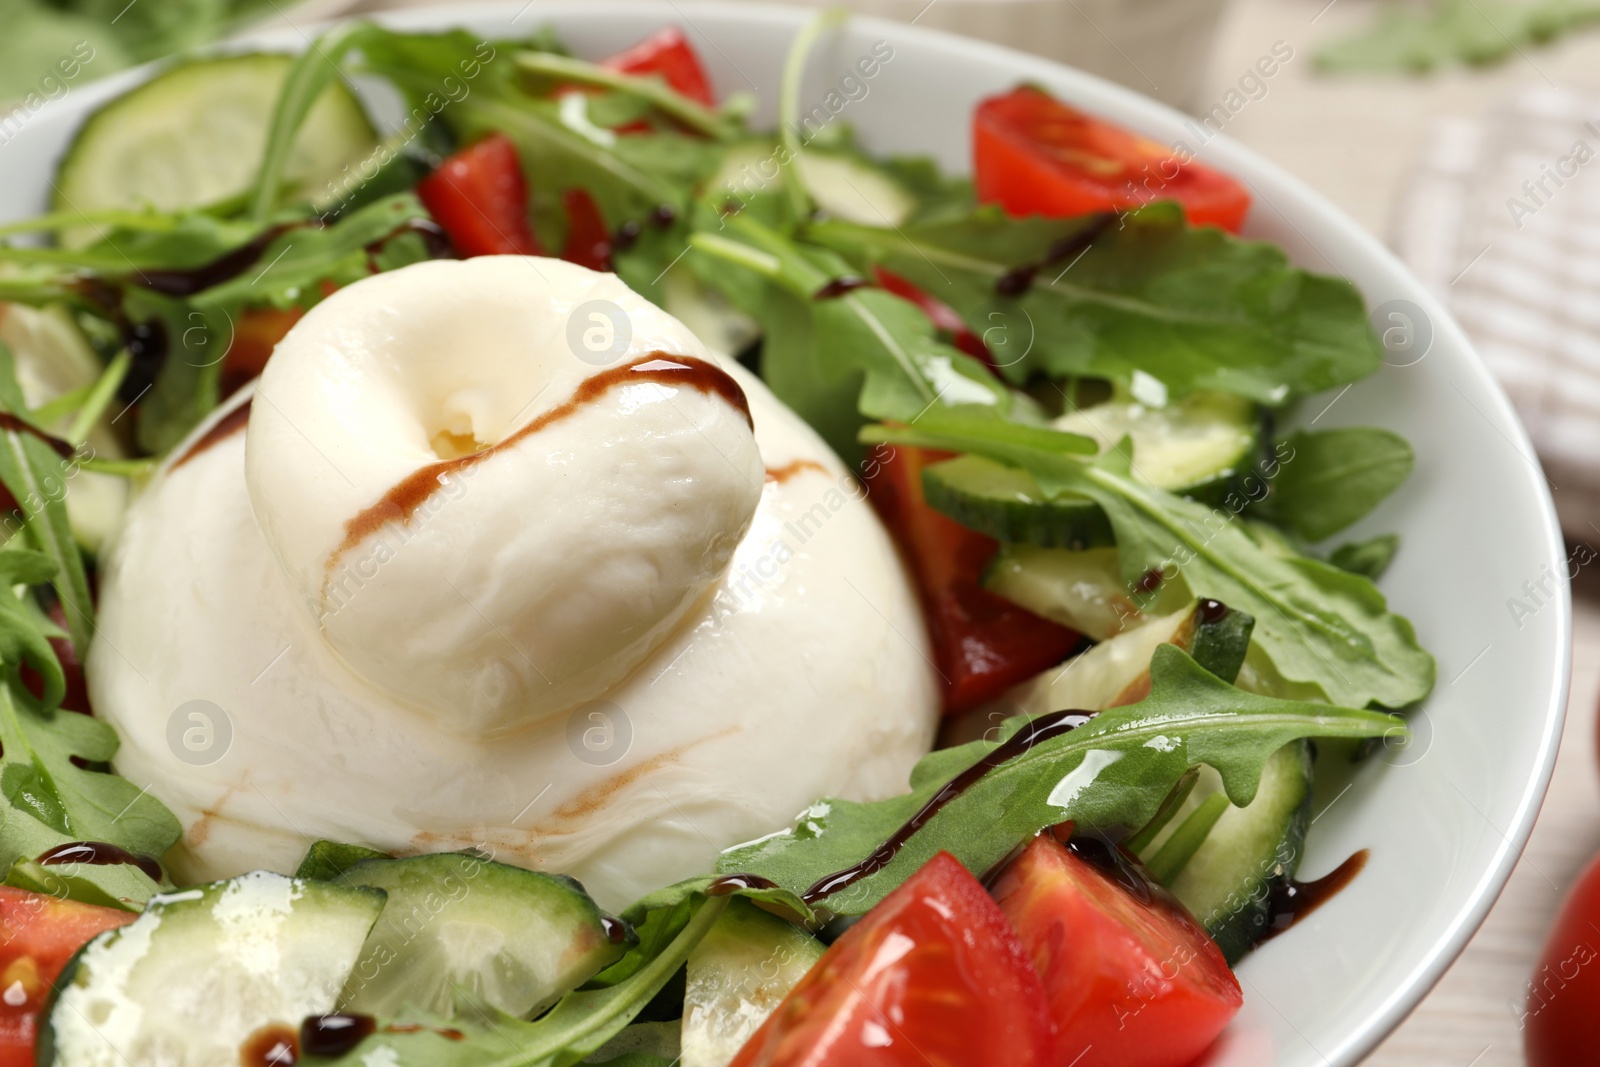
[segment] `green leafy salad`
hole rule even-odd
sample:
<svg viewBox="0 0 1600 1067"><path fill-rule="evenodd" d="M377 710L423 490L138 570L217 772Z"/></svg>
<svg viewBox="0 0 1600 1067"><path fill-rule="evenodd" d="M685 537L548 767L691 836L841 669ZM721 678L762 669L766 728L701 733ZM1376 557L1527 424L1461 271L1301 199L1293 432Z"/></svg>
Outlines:
<svg viewBox="0 0 1600 1067"><path fill-rule="evenodd" d="M827 17L800 34L781 80L777 129L756 129L747 95L717 99L693 45L670 27L602 62L571 55L553 32L490 42L463 31L412 35L358 22L332 29L300 56L245 54L177 60L88 117L58 164L46 212L0 229L0 472L7 539L0 548L0 785L3 789L0 985L0 1046L42 1065L296 1063L630 1067L937 1063L1183 1067L1215 1038L1241 1003L1231 966L1332 891L1295 881L1312 816L1381 746L1405 743L1404 717L1434 686L1435 661L1375 584L1401 547L1397 535L1347 538L1412 473L1412 449L1389 429L1305 424L1337 391L1378 371L1384 351L1350 282L1295 267L1278 247L1238 236L1250 194L1234 179L1023 86L976 106L972 178L948 176L928 159L878 156L801 86ZM898 550L922 608L943 726L900 794L874 800L823 797L762 837L723 850L714 867L608 915L574 879L471 852L396 854L372 841L316 841L296 871L253 871L202 885L174 884L169 851L195 829L162 803L163 785L118 776L118 732L95 715L80 666L97 638L97 589L124 500L190 459L201 422L251 382L307 310L370 278L436 259L492 254L558 256L621 281L759 377L846 464ZM880 42L849 69L892 93L893 43ZM354 80L400 98L399 118L380 125Z"/></svg>

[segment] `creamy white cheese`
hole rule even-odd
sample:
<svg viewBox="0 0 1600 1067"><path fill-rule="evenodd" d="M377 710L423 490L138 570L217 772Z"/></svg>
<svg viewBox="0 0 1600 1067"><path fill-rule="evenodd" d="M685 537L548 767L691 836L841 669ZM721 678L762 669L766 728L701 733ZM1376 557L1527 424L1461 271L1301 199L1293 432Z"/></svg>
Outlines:
<svg viewBox="0 0 1600 1067"><path fill-rule="evenodd" d="M231 407L200 428L134 505L103 576L99 633L86 666L96 709L122 736L116 769L167 801L186 826L176 863L184 877L217 878L256 868L293 869L310 841L323 836L406 853L477 847L511 863L575 875L613 909L664 883L709 870L718 850L781 828L817 796L875 799L905 790L909 769L931 743L938 708L920 609L894 550L857 484L819 438L749 373L706 352L683 326L606 277L563 264L507 258L409 267L338 292L295 327L250 403L249 433L210 434L230 422ZM626 306L634 342L612 367L658 352L714 363L742 387L751 420L717 393L651 381L602 391L594 402L441 482L425 513L378 526L360 541L334 612L319 598L328 554L345 541L345 523L438 455L429 443L440 429L490 445L564 402L605 367L576 357L547 317L595 298ZM409 377L422 350L438 350L437 380ZM447 380L449 362L481 359L492 369ZM544 333L486 325L496 315ZM517 669L525 655L550 678ZM525 339L521 355L491 347Z"/></svg>

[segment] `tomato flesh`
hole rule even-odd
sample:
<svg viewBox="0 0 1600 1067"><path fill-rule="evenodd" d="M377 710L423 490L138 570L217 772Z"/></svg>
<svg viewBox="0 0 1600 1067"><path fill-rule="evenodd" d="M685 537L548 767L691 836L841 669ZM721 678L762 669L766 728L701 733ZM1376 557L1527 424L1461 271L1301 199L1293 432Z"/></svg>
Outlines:
<svg viewBox="0 0 1600 1067"><path fill-rule="evenodd" d="M944 712L961 713L1002 695L1006 690L1061 662L1082 643L1079 633L1042 618L982 587L983 572L998 548L998 542L943 515L924 502L921 477L923 468L949 455L897 445L890 454L876 458L869 480L870 497L904 554L919 588L937 667L942 679Z"/></svg>
<svg viewBox="0 0 1600 1067"><path fill-rule="evenodd" d="M600 65L616 72L638 76L657 75L679 94L708 107L715 106L715 99L701 60L680 29L670 26L662 28L629 49L603 60Z"/></svg>
<svg viewBox="0 0 1600 1067"><path fill-rule="evenodd" d="M416 186L417 194L462 257L499 254L536 255L543 254L528 222L528 187L514 145L503 134L492 134L451 156Z"/></svg>
<svg viewBox="0 0 1600 1067"><path fill-rule="evenodd" d="M1050 1067L1054 1035L1038 980L1013 931L982 885L954 857L941 852L844 934L811 969L733 1059L735 1067Z"/></svg>
<svg viewBox="0 0 1600 1067"><path fill-rule="evenodd" d="M584 189L572 188L563 192L563 203L568 222L568 231L561 258L595 271L606 272L611 270L611 237L594 198Z"/></svg>
<svg viewBox="0 0 1600 1067"><path fill-rule="evenodd" d="M1567 1067L1594 1062L1597 1045L1594 1019L1600 1004L1600 858L1596 859L1582 874L1561 909L1528 987L1528 999L1522 1020L1526 1061L1529 1067Z"/></svg>
<svg viewBox="0 0 1600 1067"><path fill-rule="evenodd" d="M51 987L73 954L88 941L105 930L123 926L138 917L133 913L51 897L0 885L0 1067L32 1067L38 1016Z"/></svg>
<svg viewBox="0 0 1600 1067"><path fill-rule="evenodd" d="M1022 87L981 102L974 115L974 182L979 200L998 203L1012 216L1067 217L1137 207L1156 200L1178 201L1192 225L1214 225L1237 233L1250 207L1250 195L1238 181L1216 170L1183 158L1180 152L1079 111L1032 87Z"/></svg>
<svg viewBox="0 0 1600 1067"><path fill-rule="evenodd" d="M996 900L1018 933L1040 975L1057 1029L1056 1067L1181 1067L1190 1063L1212 1043L1242 1004L1242 991L1218 948L1184 908L1157 887L1129 886L1048 835L1040 835L1006 869L993 887Z"/></svg>

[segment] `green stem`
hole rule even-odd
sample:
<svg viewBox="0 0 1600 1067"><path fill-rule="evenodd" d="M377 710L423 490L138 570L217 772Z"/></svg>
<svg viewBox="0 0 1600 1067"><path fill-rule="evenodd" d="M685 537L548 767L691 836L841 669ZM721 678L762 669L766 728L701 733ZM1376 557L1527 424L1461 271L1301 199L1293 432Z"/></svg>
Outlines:
<svg viewBox="0 0 1600 1067"><path fill-rule="evenodd" d="M81 468L87 471L131 478L144 477L152 473L159 466L159 461L152 457L135 459L113 460L89 459L80 462Z"/></svg>
<svg viewBox="0 0 1600 1067"><path fill-rule="evenodd" d="M778 258L736 241L712 233L698 232L691 235L688 242L694 248L773 280L778 279L782 272L782 265Z"/></svg>
<svg viewBox="0 0 1600 1067"><path fill-rule="evenodd" d="M1169 886L1197 852L1217 822L1230 806L1227 795L1220 791L1205 798L1199 805L1176 829L1168 839L1147 863L1150 873L1160 884Z"/></svg>
<svg viewBox="0 0 1600 1067"><path fill-rule="evenodd" d="M0 237L42 232L54 232L84 225L107 225L122 229L160 232L172 229L175 219L173 215L150 212L134 212L122 210L85 211L72 210L49 213L0 225Z"/></svg>
<svg viewBox="0 0 1600 1067"><path fill-rule="evenodd" d="M799 123L799 98L805 67L811 51L824 33L843 23L849 12L842 8L831 8L821 14L802 29L793 43L787 58L780 88L778 107L780 134L791 165L784 177L784 184L795 218L803 221L811 216L810 198L803 185L797 162L803 148Z"/></svg>
<svg viewBox="0 0 1600 1067"><path fill-rule="evenodd" d="M131 352L124 349L111 362L95 383L67 432L67 441L74 446L83 444L95 425L104 414L131 367Z"/></svg>
<svg viewBox="0 0 1600 1067"><path fill-rule="evenodd" d="M339 62L378 29L372 23L356 21L342 24L326 32L297 57L290 67L278 96L250 202L252 220L264 225L269 221L296 136L310 110L325 88L341 74Z"/></svg>
<svg viewBox="0 0 1600 1067"><path fill-rule="evenodd" d="M677 93L658 77L640 77L615 72L591 63L551 53L530 51L519 53L515 58L516 66L527 72L571 82L601 86L646 100L656 109L695 130L718 140L730 140L737 136L737 130L714 111Z"/></svg>
<svg viewBox="0 0 1600 1067"><path fill-rule="evenodd" d="M1179 779L1148 823L1122 843L1125 849L1136 854L1143 852L1168 824L1192 792L1200 774L1198 768L1192 768Z"/></svg>
<svg viewBox="0 0 1600 1067"><path fill-rule="evenodd" d="M66 416L79 410L95 387L96 382L91 382L55 397L29 412L26 417L28 421L42 428L49 428Z"/></svg>
<svg viewBox="0 0 1600 1067"><path fill-rule="evenodd" d="M537 1038L489 1067L569 1067L589 1054L629 1023L684 964L691 950L704 938L730 901L730 897L712 897L701 903L685 927L661 953L653 958L628 978L606 989L571 993L535 1024L541 1031Z"/></svg>

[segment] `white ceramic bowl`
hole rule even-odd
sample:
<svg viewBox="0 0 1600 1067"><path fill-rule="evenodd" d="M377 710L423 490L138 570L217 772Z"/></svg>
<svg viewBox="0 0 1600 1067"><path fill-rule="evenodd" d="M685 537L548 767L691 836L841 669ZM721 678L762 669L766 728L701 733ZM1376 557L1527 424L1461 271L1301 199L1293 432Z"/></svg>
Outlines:
<svg viewBox="0 0 1600 1067"><path fill-rule="evenodd" d="M1564 550L1538 460L1513 412L1455 324L1386 250L1317 195L1252 153L1219 137L1201 146L1183 115L1127 90L1037 58L919 28L862 19L852 23L817 49L803 99L817 102L854 60L883 39L896 54L844 114L874 151L930 153L948 168L967 169L970 108L982 96L1026 80L1159 140L1183 142L1249 185L1255 197L1247 234L1277 242L1301 265L1350 277L1374 307L1407 300L1415 325L1432 336L1423 358L1399 357L1367 381L1304 406L1303 422L1386 425L1410 437L1418 462L1410 483L1351 535L1399 530L1405 544L1382 586L1440 660L1438 689L1414 720L1417 741L1356 768L1347 792L1337 777L1325 784L1301 873L1319 876L1361 847L1371 849L1371 862L1353 884L1289 933L1260 947L1239 969L1247 1004L1209 1061L1211 1067L1342 1067L1360 1060L1415 1005L1460 951L1492 904L1525 844L1554 760L1567 696L1570 622ZM690 33L720 91L758 90L768 123L788 42L809 12L682 0L671 18ZM518 3L440 7L393 18L408 28L463 26L493 38L517 35L548 21L580 56L600 56L627 45L663 22L659 4ZM0 148L0 220L22 217L44 208L55 158L85 113L139 78L131 71L45 107ZM1555 575L1540 608L1518 620L1507 604L1514 597L1533 607L1523 585ZM290 31L257 39L271 47L304 48L305 34Z"/></svg>

